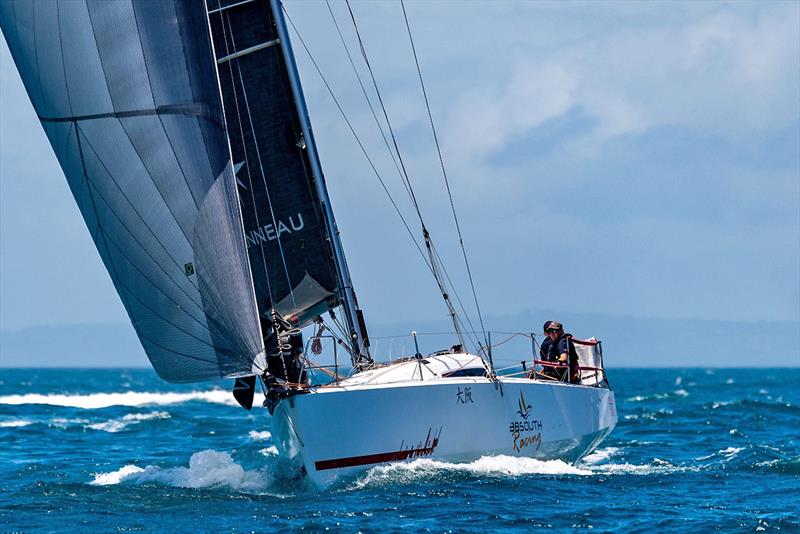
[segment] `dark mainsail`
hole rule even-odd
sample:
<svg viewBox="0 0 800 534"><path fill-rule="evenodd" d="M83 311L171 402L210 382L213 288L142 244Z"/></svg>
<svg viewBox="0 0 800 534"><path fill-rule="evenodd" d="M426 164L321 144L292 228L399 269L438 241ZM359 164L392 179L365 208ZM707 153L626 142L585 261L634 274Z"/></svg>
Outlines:
<svg viewBox="0 0 800 534"><path fill-rule="evenodd" d="M259 311L267 319L273 308L286 318L303 325L321 313L339 304L337 270L311 165L275 21L269 4L262 0L208 0L209 19L223 100L226 123L238 181L245 234Z"/></svg>
<svg viewBox="0 0 800 534"><path fill-rule="evenodd" d="M141 2L132 0L4 1L0 2L0 25L38 116L58 158L88 228L146 352L159 376L169 381L187 382L250 374L264 369L263 347L236 195L236 184L227 141L205 10L196 0Z"/></svg>

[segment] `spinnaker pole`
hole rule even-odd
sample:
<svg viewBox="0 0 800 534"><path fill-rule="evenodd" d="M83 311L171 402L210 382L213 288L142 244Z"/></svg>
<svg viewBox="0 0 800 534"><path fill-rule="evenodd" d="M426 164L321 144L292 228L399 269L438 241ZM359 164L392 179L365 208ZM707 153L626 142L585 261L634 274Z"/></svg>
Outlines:
<svg viewBox="0 0 800 534"><path fill-rule="evenodd" d="M369 342L362 314L358 306L350 275L323 175L297 68L280 0L270 0L271 6L290 83L302 131L305 148L311 167L314 186L319 197L324 215L326 229L332 247L339 285L341 302L343 308L350 341L353 365L358 369L362 369L372 364L372 358L369 351Z"/></svg>

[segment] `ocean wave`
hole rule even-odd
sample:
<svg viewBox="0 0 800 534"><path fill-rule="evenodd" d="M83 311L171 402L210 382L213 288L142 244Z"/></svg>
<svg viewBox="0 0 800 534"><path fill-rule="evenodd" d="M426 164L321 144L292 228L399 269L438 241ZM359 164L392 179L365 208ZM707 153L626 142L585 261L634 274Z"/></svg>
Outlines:
<svg viewBox="0 0 800 534"><path fill-rule="evenodd" d="M113 433L119 432L131 425L137 424L146 421L156 419L165 419L170 418L170 413L161 411L159 412L127 414L121 418L108 420L104 422L90 424L85 428Z"/></svg>
<svg viewBox="0 0 800 534"><path fill-rule="evenodd" d="M580 462L584 464L592 465L604 462L620 453L621 449L617 447L604 447L596 450L592 453L584 457Z"/></svg>
<svg viewBox="0 0 800 534"><path fill-rule="evenodd" d="M92 409L106 408L112 406L127 406L162 405L177 404L192 401L198 401L235 406L239 406L229 391L218 389L205 391L198 391L182 393L166 392L129 392L64 395L54 394L33 394L0 396L0 404L15 405L41 404L46 405Z"/></svg>
<svg viewBox="0 0 800 534"><path fill-rule="evenodd" d="M155 466L139 467L135 465L127 465L115 471L96 474L90 485L114 485L124 483L146 484L153 483L176 487L196 489L225 489L244 492L258 492L270 486L273 480L265 470L248 470L236 463L229 453L211 450L206 450L192 454L188 467L163 468Z"/></svg>
<svg viewBox="0 0 800 534"><path fill-rule="evenodd" d="M269 440L272 436L271 432L267 431L250 431L248 435L252 440L256 441L263 440Z"/></svg>
<svg viewBox="0 0 800 534"><path fill-rule="evenodd" d="M765 472L783 474L796 475L800 475L800 457L790 459L778 459L765 461L756 463L755 467Z"/></svg>
<svg viewBox="0 0 800 534"><path fill-rule="evenodd" d="M713 453L694 459L698 466L704 469L725 469L726 471L765 472L771 473L800 474L800 457L792 457L780 449L767 445L749 445L740 447L730 446Z"/></svg>
<svg viewBox="0 0 800 534"><path fill-rule="evenodd" d="M629 475L666 475L684 472L699 471L699 467L695 466L685 466L675 465L663 459L655 458L651 463L641 464L620 463L620 464L611 463L591 466L592 474Z"/></svg>
<svg viewBox="0 0 800 534"><path fill-rule="evenodd" d="M83 425L91 423L88 419L78 418L54 418L50 420L50 426L52 426L61 429L65 429L73 425Z"/></svg>
<svg viewBox="0 0 800 534"><path fill-rule="evenodd" d="M33 422L28 420L9 420L5 421L0 421L0 428L7 428L24 427L33 424Z"/></svg>
<svg viewBox="0 0 800 534"><path fill-rule="evenodd" d="M675 390L671 393L656 393L652 395L638 395L624 399L624 402L642 402L652 400L662 400L677 396L678 397L685 397L689 396L689 392L682 388Z"/></svg>
<svg viewBox="0 0 800 534"><path fill-rule="evenodd" d="M611 459L623 455L623 449L619 447L608 446L597 450L583 458L577 465L588 469L594 474L636 475L668 474L698 470L695 466L674 465L668 461L657 458L648 463L643 464L619 463L611 463Z"/></svg>
<svg viewBox="0 0 800 534"><path fill-rule="evenodd" d="M766 400L745 398L731 401L717 401L705 404L703 408L715 410L722 409L739 412L743 411L752 412L755 410L763 410L781 413L800 413L800 406L795 405L784 401L780 398L774 400L770 399Z"/></svg>

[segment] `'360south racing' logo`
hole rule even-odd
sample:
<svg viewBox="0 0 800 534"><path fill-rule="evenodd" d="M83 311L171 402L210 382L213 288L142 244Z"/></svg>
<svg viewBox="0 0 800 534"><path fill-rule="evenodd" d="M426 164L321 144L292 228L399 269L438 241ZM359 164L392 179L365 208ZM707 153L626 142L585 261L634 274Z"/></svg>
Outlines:
<svg viewBox="0 0 800 534"><path fill-rule="evenodd" d="M540 420L533 419L529 419L533 414L533 406L527 402L522 391L520 391L517 413L523 420L510 422L509 430L513 439L513 447L514 451L519 452L524 448L533 447L537 450L541 447L542 437L542 424Z"/></svg>

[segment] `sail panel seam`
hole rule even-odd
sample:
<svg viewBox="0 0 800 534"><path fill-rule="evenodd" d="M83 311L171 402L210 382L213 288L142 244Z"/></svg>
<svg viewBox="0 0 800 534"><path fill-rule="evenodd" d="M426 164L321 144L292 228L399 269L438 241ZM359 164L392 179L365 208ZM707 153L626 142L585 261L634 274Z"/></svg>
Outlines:
<svg viewBox="0 0 800 534"><path fill-rule="evenodd" d="M173 115L183 115L207 119L218 127L223 128L214 115L210 113L206 105L199 103L189 103L187 104L172 104L142 109L80 115L73 115L62 117L52 117L37 115L38 119L43 122L77 122L108 118L122 118L172 114Z"/></svg>

